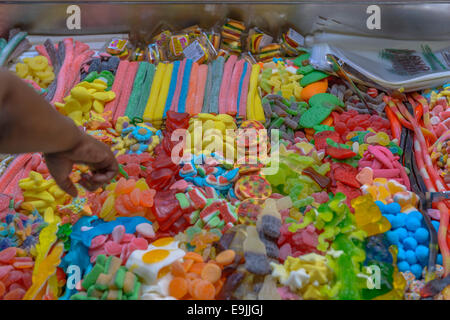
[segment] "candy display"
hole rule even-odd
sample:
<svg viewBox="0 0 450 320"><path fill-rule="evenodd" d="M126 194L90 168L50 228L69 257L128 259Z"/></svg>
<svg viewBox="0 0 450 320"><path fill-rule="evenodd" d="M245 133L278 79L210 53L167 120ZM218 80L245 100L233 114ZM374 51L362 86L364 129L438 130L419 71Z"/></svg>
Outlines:
<svg viewBox="0 0 450 320"><path fill-rule="evenodd" d="M282 27L277 35L249 23L229 18L205 29L196 24L180 30L163 23L143 37L106 37L100 49L70 37L54 43L52 37L30 49L26 31L12 30L8 41L0 38L0 60L86 133L109 146L119 163L119 175L93 192L84 190L79 183L90 167L76 164L70 175L79 192L75 199L61 190L49 172L43 154L2 155L0 166L0 300L391 300L450 299L450 241L448 204L450 153L450 84L415 92L386 92L380 86L354 85L349 79L318 68L303 36L292 27ZM379 270L378 286L373 289L373 269Z"/></svg>

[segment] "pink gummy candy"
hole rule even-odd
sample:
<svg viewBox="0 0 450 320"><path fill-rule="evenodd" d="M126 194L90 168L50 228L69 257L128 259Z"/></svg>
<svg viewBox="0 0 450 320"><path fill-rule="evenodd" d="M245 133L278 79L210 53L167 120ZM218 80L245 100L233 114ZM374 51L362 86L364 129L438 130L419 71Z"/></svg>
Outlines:
<svg viewBox="0 0 450 320"><path fill-rule="evenodd" d="M112 239L117 243L121 243L122 240L125 233L125 227L122 225L118 225L113 229L112 234Z"/></svg>
<svg viewBox="0 0 450 320"><path fill-rule="evenodd" d="M114 256L119 255L122 251L123 245L121 245L116 242L112 241L109 241L105 243L104 247L105 251L108 255L112 255Z"/></svg>
<svg viewBox="0 0 450 320"><path fill-rule="evenodd" d="M99 235L95 237L94 237L91 242L90 249L94 249L99 247L105 243L107 239L108 238L104 235Z"/></svg>

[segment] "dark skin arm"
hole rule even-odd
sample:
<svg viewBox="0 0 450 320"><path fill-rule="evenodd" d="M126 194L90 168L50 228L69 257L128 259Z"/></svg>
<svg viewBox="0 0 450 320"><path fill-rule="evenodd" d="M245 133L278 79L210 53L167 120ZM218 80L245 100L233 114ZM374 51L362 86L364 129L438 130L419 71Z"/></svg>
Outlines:
<svg viewBox="0 0 450 320"><path fill-rule="evenodd" d="M32 88L10 72L3 69L0 73L0 153L21 153L42 152L45 157L46 163L50 173L61 188L72 196L77 196L77 190L69 178L74 164L87 164L90 168L92 173L83 175L80 181L81 185L90 191L94 191L104 184L109 182L117 174L118 165L114 156L109 147L81 131L70 118L63 116Z"/></svg>

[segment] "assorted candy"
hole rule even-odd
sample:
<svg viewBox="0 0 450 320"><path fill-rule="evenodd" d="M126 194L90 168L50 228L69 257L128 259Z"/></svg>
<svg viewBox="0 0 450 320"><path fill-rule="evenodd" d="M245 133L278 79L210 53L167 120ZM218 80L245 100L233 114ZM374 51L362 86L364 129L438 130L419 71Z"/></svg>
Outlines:
<svg viewBox="0 0 450 320"><path fill-rule="evenodd" d="M426 192L443 192L449 190L449 85L404 95L403 100L377 89L358 85L358 92L345 80L312 67L303 36L293 29L283 29L280 38L237 20L229 19L206 31L195 25L178 31L162 24L144 40L112 39L99 51L91 50L88 45L68 37L54 46L51 40L36 46L37 57L14 58L16 73L35 88L64 115L72 119L79 128L110 147L119 162L119 173L111 182L91 193L77 185L88 166L75 165L70 176L80 192L75 199L64 193L51 177L40 153L3 157L0 167L0 299L51 300L220 300L243 299L248 300L449 299L450 243L447 202L439 200L424 203ZM371 288L371 270L380 268L379 287ZM18 33L10 40L23 45L26 33Z"/></svg>

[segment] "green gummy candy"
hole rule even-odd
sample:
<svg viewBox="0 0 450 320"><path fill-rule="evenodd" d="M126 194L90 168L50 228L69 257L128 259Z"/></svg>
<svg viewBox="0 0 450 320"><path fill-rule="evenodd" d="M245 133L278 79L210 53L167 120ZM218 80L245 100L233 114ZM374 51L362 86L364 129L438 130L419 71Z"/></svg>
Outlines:
<svg viewBox="0 0 450 320"><path fill-rule="evenodd" d="M211 228L213 228L217 227L220 223L221 222L220 218L216 215L207 222L207 226Z"/></svg>
<svg viewBox="0 0 450 320"><path fill-rule="evenodd" d="M326 107L331 107L338 106L343 107L345 106L343 102L338 98L334 95L329 93L318 93L313 96L309 99L309 103L311 107L321 106Z"/></svg>
<svg viewBox="0 0 450 320"><path fill-rule="evenodd" d="M316 132L316 133L324 131L335 131L334 127L333 127L326 125L319 125L321 124L314 126L313 128Z"/></svg>
<svg viewBox="0 0 450 320"><path fill-rule="evenodd" d="M104 266L104 273L108 273L108 272L112 259L113 256L109 256L106 260Z"/></svg>
<svg viewBox="0 0 450 320"><path fill-rule="evenodd" d="M127 272L126 268L122 266L118 270L115 277L114 284L115 284L117 288L122 289L124 284L125 276L126 272Z"/></svg>
<svg viewBox="0 0 450 320"><path fill-rule="evenodd" d="M189 242L190 242L197 233L201 232L202 228L197 226L197 225L192 226L194 227L190 227L185 231ZM201 219L198 220L201 221Z"/></svg>
<svg viewBox="0 0 450 320"><path fill-rule="evenodd" d="M128 300L138 300L140 290L141 286L141 284L138 280L137 282L136 280L134 289L132 293L132 294L128 296Z"/></svg>
<svg viewBox="0 0 450 320"><path fill-rule="evenodd" d="M186 209L190 207L190 203L185 194L183 193L177 193L175 196L179 202L180 206L182 209Z"/></svg>
<svg viewBox="0 0 450 320"><path fill-rule="evenodd" d="M88 300L88 298L86 294L86 293L82 292L84 293L79 293L75 294L70 297L70 300Z"/></svg>
<svg viewBox="0 0 450 320"><path fill-rule="evenodd" d="M102 294L101 300L107 300L107 297L109 293L109 290L105 290L107 291L104 291L103 296Z"/></svg>
<svg viewBox="0 0 450 320"><path fill-rule="evenodd" d="M104 266L99 264L96 264L92 269L85 277L82 283L82 287L87 290L90 287L94 285L99 275L103 272L104 268Z"/></svg>
<svg viewBox="0 0 450 320"><path fill-rule="evenodd" d="M297 223L298 221L291 217L287 217L284 222L285 224L292 223Z"/></svg>
<svg viewBox="0 0 450 320"><path fill-rule="evenodd" d="M84 81L91 82L92 82L99 77L99 74L95 71L94 71L90 73L84 78Z"/></svg>
<svg viewBox="0 0 450 320"><path fill-rule="evenodd" d="M315 69L310 65L306 66L300 66L298 70L297 69L297 74L300 74L305 75L314 71Z"/></svg>
<svg viewBox="0 0 450 320"><path fill-rule="evenodd" d="M195 222L194 226L200 229L204 229L203 228L205 224L202 219L198 219L196 223Z"/></svg>
<svg viewBox="0 0 450 320"><path fill-rule="evenodd" d="M308 60L310 58L310 54L308 53L304 53L306 54L303 54L299 56L293 61L294 65L298 67L302 67L303 65L303 61Z"/></svg>
<svg viewBox="0 0 450 320"><path fill-rule="evenodd" d="M95 264L99 264L103 266L104 267L106 263L106 259L107 259L105 255L101 254L102 255L98 255L95 262L97 263Z"/></svg>
<svg viewBox="0 0 450 320"><path fill-rule="evenodd" d="M94 286L95 289L101 291L107 290L108 289L108 285L106 284L102 284L96 283Z"/></svg>
<svg viewBox="0 0 450 320"><path fill-rule="evenodd" d="M219 224L217 228L214 228L208 231L211 233L212 233L216 234L219 238L222 237L222 233L220 229L225 225L225 222L222 220L220 224Z"/></svg>
<svg viewBox="0 0 450 320"><path fill-rule="evenodd" d="M316 107L318 106L308 109L301 117L299 123L302 127L307 128L312 128L317 125L318 125L323 121L331 114L332 110L332 108L322 107Z"/></svg>
<svg viewBox="0 0 450 320"><path fill-rule="evenodd" d="M200 215L200 210L195 210L197 211L192 212L190 216L190 222L191 224L195 224L199 219Z"/></svg>
<svg viewBox="0 0 450 320"><path fill-rule="evenodd" d="M304 87L310 84L321 80L328 77L329 76L328 74L321 71L320 71L315 70L305 75L304 76L301 80L300 78L300 84L303 88Z"/></svg>

